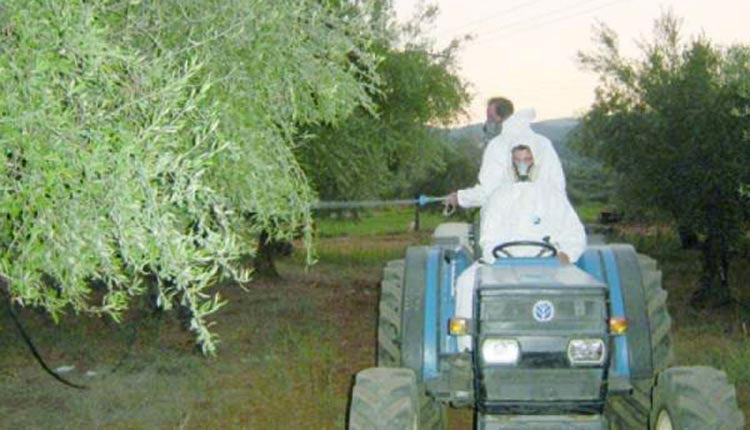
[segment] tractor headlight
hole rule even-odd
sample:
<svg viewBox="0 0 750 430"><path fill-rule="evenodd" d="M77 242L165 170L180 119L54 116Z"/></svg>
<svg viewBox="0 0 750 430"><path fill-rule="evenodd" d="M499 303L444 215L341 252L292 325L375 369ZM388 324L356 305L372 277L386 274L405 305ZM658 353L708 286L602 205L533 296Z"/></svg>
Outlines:
<svg viewBox="0 0 750 430"><path fill-rule="evenodd" d="M601 364L604 362L606 355L606 348L602 339L574 339L569 342L567 352L570 363L576 365L594 365Z"/></svg>
<svg viewBox="0 0 750 430"><path fill-rule="evenodd" d="M483 361L490 364L516 364L520 357L520 346L517 340L511 339L506 339L490 338L483 342L481 350Z"/></svg>

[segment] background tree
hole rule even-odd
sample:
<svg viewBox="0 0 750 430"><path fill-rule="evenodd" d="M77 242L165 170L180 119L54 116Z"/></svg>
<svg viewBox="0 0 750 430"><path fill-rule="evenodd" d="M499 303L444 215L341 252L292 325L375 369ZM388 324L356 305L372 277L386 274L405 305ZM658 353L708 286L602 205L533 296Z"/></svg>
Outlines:
<svg viewBox="0 0 750 430"><path fill-rule="evenodd" d="M330 123L348 115L355 106L369 106L368 88L376 83L375 57L364 48L375 36L367 18L368 2L356 2L362 12L344 18L319 1L212 0L197 2L170 0L127 2L103 0L37 1L9 0L0 11L0 142L3 160L0 173L0 287L15 305L44 307L55 319L66 310L120 317L134 296L145 293L144 279L155 279L159 305L167 309L177 302L190 309L190 324L205 352L214 352L215 342L206 318L222 305L218 293L209 289L221 278L248 279L238 262L242 254L252 254L261 230L274 237L288 237L303 229L309 238L312 191L292 152L297 124Z"/></svg>
<svg viewBox="0 0 750 430"><path fill-rule="evenodd" d="M412 25L405 29L395 27L389 15L391 9L383 8L378 10L371 21L385 29L369 48L373 54L382 59L376 70L381 80L371 91L372 106L358 106L343 122L312 127L306 130L311 137L303 141L297 149L296 154L321 199L358 199L399 196L411 197L415 190L415 185L443 172L447 154L452 154L447 137L433 126L449 124L461 111L468 99L466 86L455 72L455 53L458 45L453 44L442 50L435 50L430 43L419 38L420 32ZM429 8L420 12L415 22L423 23L435 17L436 9Z"/></svg>
<svg viewBox="0 0 750 430"><path fill-rule="evenodd" d="M730 299L726 279L731 250L743 233L742 224L747 215L740 196L740 185L747 182L750 172L750 142L747 135L750 130L750 95L747 84L750 77L749 47L735 46L726 49L715 46L704 35L683 43L679 33L679 22L670 12L656 21L653 41L641 43L642 57L638 59L623 58L618 51L617 36L604 25L597 30L598 51L578 54L583 67L600 74L600 84L596 91L596 101L585 117L577 137L579 147L600 159L617 174L618 190L627 207L667 215L678 227L694 232L702 239L703 275L700 288L694 297L697 304L713 297L723 303Z"/></svg>

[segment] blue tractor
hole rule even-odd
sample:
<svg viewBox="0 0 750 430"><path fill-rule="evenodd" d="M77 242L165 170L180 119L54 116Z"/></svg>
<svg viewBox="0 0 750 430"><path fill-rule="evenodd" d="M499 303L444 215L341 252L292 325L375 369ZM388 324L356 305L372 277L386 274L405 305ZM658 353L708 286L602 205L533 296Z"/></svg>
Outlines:
<svg viewBox="0 0 750 430"><path fill-rule="evenodd" d="M561 265L556 258L498 258L495 263L484 265L477 271L473 320L454 317L457 277L478 257L471 224L447 223L436 228L432 245L409 247L403 260L390 261L384 269L379 306L377 366L357 373L349 409L348 430L441 430L446 428L446 406L474 408L476 430L743 430L744 418L737 406L735 391L723 372L707 367L669 367L673 356L670 333L671 321L666 305L667 293L661 288L661 274L654 260L638 253L629 245L591 245L575 265ZM456 336L471 336L473 348L460 352ZM514 244L499 244L505 251Z"/></svg>

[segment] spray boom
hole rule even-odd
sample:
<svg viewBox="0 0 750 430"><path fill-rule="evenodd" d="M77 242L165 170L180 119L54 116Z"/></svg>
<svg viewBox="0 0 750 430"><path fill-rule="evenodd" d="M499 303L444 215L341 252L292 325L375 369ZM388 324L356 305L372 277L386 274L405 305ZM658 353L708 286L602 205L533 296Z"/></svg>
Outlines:
<svg viewBox="0 0 750 430"><path fill-rule="evenodd" d="M344 209L365 208L376 207L417 205L423 207L431 203L444 202L447 198L446 196L438 197L421 195L417 198L411 199L378 200L344 201L319 201L313 205L313 209Z"/></svg>

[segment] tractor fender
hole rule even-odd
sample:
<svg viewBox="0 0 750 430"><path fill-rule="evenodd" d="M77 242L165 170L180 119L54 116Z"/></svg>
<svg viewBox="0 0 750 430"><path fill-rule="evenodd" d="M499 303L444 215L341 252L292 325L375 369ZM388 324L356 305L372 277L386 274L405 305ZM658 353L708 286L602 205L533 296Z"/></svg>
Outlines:
<svg viewBox="0 0 750 430"><path fill-rule="evenodd" d="M641 271L636 251L631 245L623 244L589 246L577 265L608 286L610 294L609 307L609 316L616 316L623 313L629 323L624 343L615 338L613 356L612 371L619 377L629 379L653 378L652 353L650 335L650 327Z"/></svg>
<svg viewBox="0 0 750 430"><path fill-rule="evenodd" d="M403 309L402 314L401 360L402 366L414 370L418 380L422 381L424 348L424 323L426 272L427 259L430 248L425 246L411 247L407 249L404 267Z"/></svg>

